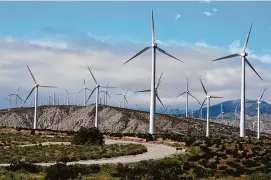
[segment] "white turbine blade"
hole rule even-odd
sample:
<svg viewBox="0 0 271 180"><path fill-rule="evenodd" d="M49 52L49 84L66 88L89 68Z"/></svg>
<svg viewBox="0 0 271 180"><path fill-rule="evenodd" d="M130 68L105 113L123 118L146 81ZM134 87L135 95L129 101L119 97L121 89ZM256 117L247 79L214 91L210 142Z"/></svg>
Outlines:
<svg viewBox="0 0 271 180"><path fill-rule="evenodd" d="M126 90L125 95L128 94L126 93L131 89L127 89L127 91Z"/></svg>
<svg viewBox="0 0 271 180"><path fill-rule="evenodd" d="M181 96L187 92L184 92L182 93L175 98L177 98Z"/></svg>
<svg viewBox="0 0 271 180"><path fill-rule="evenodd" d="M84 86L86 86L85 79L84 77Z"/></svg>
<svg viewBox="0 0 271 180"><path fill-rule="evenodd" d="M23 105L24 105L26 101L27 101L29 97L32 93L36 87L33 87L32 89L23 103Z"/></svg>
<svg viewBox="0 0 271 180"><path fill-rule="evenodd" d="M10 94L7 96L12 96L17 94Z"/></svg>
<svg viewBox="0 0 271 180"><path fill-rule="evenodd" d="M218 58L214 60L211 61L216 61L230 58L240 56L240 54L231 54L233 55L229 55L224 57Z"/></svg>
<svg viewBox="0 0 271 180"><path fill-rule="evenodd" d="M163 74L163 72L162 72L159 78L156 88L157 89L161 83L161 79Z"/></svg>
<svg viewBox="0 0 271 180"><path fill-rule="evenodd" d="M96 86L92 91L88 98L86 102L86 104L96 89Z"/></svg>
<svg viewBox="0 0 271 180"><path fill-rule="evenodd" d="M124 95L122 94L115 94L118 95Z"/></svg>
<svg viewBox="0 0 271 180"><path fill-rule="evenodd" d="M23 101L21 97L17 94L17 97L22 101Z"/></svg>
<svg viewBox="0 0 271 180"><path fill-rule="evenodd" d="M133 93L147 92L151 92L151 90L140 90L142 91L137 91Z"/></svg>
<svg viewBox="0 0 271 180"><path fill-rule="evenodd" d="M156 49L157 47L157 51L158 50L162 53L172 58L181 62L183 62L183 61L171 55L162 49L157 46Z"/></svg>
<svg viewBox="0 0 271 180"><path fill-rule="evenodd" d="M207 98L205 98L201 105L200 110L201 110Z"/></svg>
<svg viewBox="0 0 271 180"><path fill-rule="evenodd" d="M196 99L199 104L200 105L201 105L200 101L194 96L189 92L188 94L195 99Z"/></svg>
<svg viewBox="0 0 271 180"><path fill-rule="evenodd" d="M87 88L86 87L87 90L92 91L91 89Z"/></svg>
<svg viewBox="0 0 271 180"><path fill-rule="evenodd" d="M146 51L151 47L149 46L147 47L146 47L140 51L135 55L125 62L124 64L128 63L130 61L141 54Z"/></svg>
<svg viewBox="0 0 271 180"><path fill-rule="evenodd" d="M52 88L58 88L55 86L39 86L39 87Z"/></svg>
<svg viewBox="0 0 271 180"><path fill-rule="evenodd" d="M156 92L156 96L159 101L164 108L165 108L164 104L162 102L157 93Z"/></svg>
<svg viewBox="0 0 271 180"><path fill-rule="evenodd" d="M104 86L100 86L100 87L108 89L106 88L117 88L115 87Z"/></svg>
<svg viewBox="0 0 271 180"><path fill-rule="evenodd" d="M124 98L127 104L128 104L128 102L126 98L126 96L124 96Z"/></svg>
<svg viewBox="0 0 271 180"><path fill-rule="evenodd" d="M111 97L107 91L106 90L106 94L111 98Z"/></svg>
<svg viewBox="0 0 271 180"><path fill-rule="evenodd" d="M68 94L70 93L66 90L68 89L65 89L66 93Z"/></svg>
<svg viewBox="0 0 271 180"><path fill-rule="evenodd" d="M84 89L85 88L81 89L78 93L81 93Z"/></svg>
<svg viewBox="0 0 271 180"><path fill-rule="evenodd" d="M260 112L263 120L265 120L265 117L263 112L261 108L260 107Z"/></svg>
<svg viewBox="0 0 271 180"><path fill-rule="evenodd" d="M264 93L265 92L267 87L266 86L262 93L259 99L260 102L262 98Z"/></svg>
<svg viewBox="0 0 271 180"><path fill-rule="evenodd" d="M214 96L210 96L210 98L222 98L224 97Z"/></svg>
<svg viewBox="0 0 271 180"><path fill-rule="evenodd" d="M201 79L199 78L200 81L204 91L207 96L207 92L203 84Z"/></svg>
<svg viewBox="0 0 271 180"><path fill-rule="evenodd" d="M252 23L249 30L246 40L244 44L244 46L242 52L244 53L246 50L248 43L251 31L253 23L252 21Z"/></svg>
<svg viewBox="0 0 271 180"><path fill-rule="evenodd" d="M98 84L92 72L88 66L89 71L91 74L97 86L97 84Z"/></svg>
<svg viewBox="0 0 271 180"><path fill-rule="evenodd" d="M35 83L36 85L37 83L29 67L28 68L28 64L27 67Z"/></svg>
<svg viewBox="0 0 271 180"><path fill-rule="evenodd" d="M152 11L152 43L155 43L155 33L154 20L153 9Z"/></svg>
<svg viewBox="0 0 271 180"><path fill-rule="evenodd" d="M262 81L263 79L261 77L253 67L247 59L248 58L244 57L246 62L251 68L258 76Z"/></svg>

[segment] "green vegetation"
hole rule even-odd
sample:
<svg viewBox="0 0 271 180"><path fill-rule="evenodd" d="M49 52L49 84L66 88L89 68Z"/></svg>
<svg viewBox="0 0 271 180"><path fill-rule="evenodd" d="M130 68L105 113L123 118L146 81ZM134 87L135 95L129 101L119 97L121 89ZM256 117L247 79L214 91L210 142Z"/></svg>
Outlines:
<svg viewBox="0 0 271 180"><path fill-rule="evenodd" d="M35 144L43 142L65 142L73 140L70 138L72 137L68 137L52 136L46 136L37 134L37 135L24 134L20 133L15 134L13 133L0 133L0 147L3 146L19 145L30 144Z"/></svg>
<svg viewBox="0 0 271 180"><path fill-rule="evenodd" d="M73 144L82 145L103 145L104 143L104 139L103 135L97 128L93 127L91 128L81 127L79 131L77 132L72 141Z"/></svg>
<svg viewBox="0 0 271 180"><path fill-rule="evenodd" d="M13 161L18 161L24 159L30 162L36 163L37 162L53 162L58 161L65 162L82 160L93 159L107 158L119 156L129 155L133 155L143 153L147 151L147 149L145 146L138 144L113 144L100 146L92 145L94 146L76 145L65 145L49 145L48 146L40 145L23 147L19 147L13 146L5 149L0 147L0 162L5 163L9 163Z"/></svg>

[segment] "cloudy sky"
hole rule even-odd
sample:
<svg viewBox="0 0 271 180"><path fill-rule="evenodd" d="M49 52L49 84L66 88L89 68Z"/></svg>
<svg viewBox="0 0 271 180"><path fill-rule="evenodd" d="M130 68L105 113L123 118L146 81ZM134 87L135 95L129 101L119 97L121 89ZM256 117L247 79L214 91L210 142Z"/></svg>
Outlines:
<svg viewBox="0 0 271 180"><path fill-rule="evenodd" d="M26 67L28 64L40 86L41 85L57 85L58 89L50 89L40 88L39 93L40 100L44 101L55 92L62 104L66 95L65 88L70 92L77 92L83 88L83 81L86 77L87 86L91 89L96 85L87 69L88 65L101 85L108 83L119 88L109 91L112 98L108 100L108 104L116 106L122 98L114 95L130 89L127 95L128 106L133 107L137 104L141 107L149 107L149 93L136 94L132 92L150 88L151 68L151 54L150 50L125 65L122 64L136 53L151 43L151 9L154 9L156 39L159 47L185 62L181 63L162 54L157 51L157 79L163 71L162 82L158 90L160 97L166 106L184 108L185 97L176 98L177 95L185 91L186 76L189 80L189 86L191 93L202 101L205 96L199 81L198 77L202 78L207 90L212 95L224 96L224 100L240 99L241 75L241 61L239 57L225 61L211 62L211 60L232 53L240 53L250 26L253 21L253 26L248 47L248 59L265 81L260 80L254 72L247 66L246 87L247 98L256 99L265 86L270 86L271 78L269 73L271 66L271 49L270 45L271 35L270 14L271 2L219 2L199 1L197 2L0 2L0 57L1 108L7 108L7 102L6 98L9 93L14 93L20 85L20 97L26 98L34 83ZM83 93L71 96L72 102L83 104ZM200 107L195 100L190 99L190 109L196 109ZM270 90L267 90L264 100L269 101ZM222 100L211 100L214 105ZM94 95L89 102L94 103Z"/></svg>

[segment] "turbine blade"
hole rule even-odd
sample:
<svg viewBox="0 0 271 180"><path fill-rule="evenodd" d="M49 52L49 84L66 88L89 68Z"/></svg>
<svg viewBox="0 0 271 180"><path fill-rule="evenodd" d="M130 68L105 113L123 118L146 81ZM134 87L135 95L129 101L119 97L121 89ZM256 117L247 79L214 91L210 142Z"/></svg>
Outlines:
<svg viewBox="0 0 271 180"><path fill-rule="evenodd" d="M205 98L201 105L200 109L198 110L201 110L207 98Z"/></svg>
<svg viewBox="0 0 271 180"><path fill-rule="evenodd" d="M17 90L17 93L15 94L18 94L20 89L20 85Z"/></svg>
<svg viewBox="0 0 271 180"><path fill-rule="evenodd" d="M161 84L161 80L163 73L163 71L160 76L157 84L156 88L157 90L160 84Z"/></svg>
<svg viewBox="0 0 271 180"><path fill-rule="evenodd" d="M12 96L17 94L10 94L7 96Z"/></svg>
<svg viewBox="0 0 271 180"><path fill-rule="evenodd" d="M84 89L85 88L81 89L78 93L81 93Z"/></svg>
<svg viewBox="0 0 271 180"><path fill-rule="evenodd" d="M261 116L262 114L262 119L265 120L265 117L263 112L260 107Z"/></svg>
<svg viewBox="0 0 271 180"><path fill-rule="evenodd" d="M265 92L267 87L266 86L262 93L259 99L260 102L262 98L264 93Z"/></svg>
<svg viewBox="0 0 271 180"><path fill-rule="evenodd" d="M105 86L101 86L99 87L106 88L117 88L115 87L111 87Z"/></svg>
<svg viewBox="0 0 271 180"><path fill-rule="evenodd" d="M131 89L127 89L127 91L126 90L125 95L128 94L126 93Z"/></svg>
<svg viewBox="0 0 271 180"><path fill-rule="evenodd" d="M224 97L214 96L210 96L210 98L222 98Z"/></svg>
<svg viewBox="0 0 271 180"><path fill-rule="evenodd" d="M92 91L91 89L87 88L86 87L87 90Z"/></svg>
<svg viewBox="0 0 271 180"><path fill-rule="evenodd" d="M106 94L111 98L111 97L107 91L106 90Z"/></svg>
<svg viewBox="0 0 271 180"><path fill-rule="evenodd" d="M88 98L86 102L87 103L92 95L96 89L96 86L92 91Z"/></svg>
<svg viewBox="0 0 271 180"><path fill-rule="evenodd" d="M85 79L84 77L84 86L86 86Z"/></svg>
<svg viewBox="0 0 271 180"><path fill-rule="evenodd" d="M172 58L181 62L184 62L179 59L171 55L162 49L157 46L156 49L162 53Z"/></svg>
<svg viewBox="0 0 271 180"><path fill-rule="evenodd" d="M153 9L152 11L152 43L155 43L155 33L154 20Z"/></svg>
<svg viewBox="0 0 271 180"><path fill-rule="evenodd" d="M17 97L22 101L23 101L21 97L17 94Z"/></svg>
<svg viewBox="0 0 271 180"><path fill-rule="evenodd" d="M92 72L88 66L89 71L91 74L97 86L97 84L98 84Z"/></svg>
<svg viewBox="0 0 271 180"><path fill-rule="evenodd" d="M128 102L126 98L126 96L124 96L124 98L127 104L128 104Z"/></svg>
<svg viewBox="0 0 271 180"><path fill-rule="evenodd" d="M28 64L27 67L32 77L34 82L35 82L36 85L37 83L29 67L28 68Z"/></svg>
<svg viewBox="0 0 271 180"><path fill-rule="evenodd" d="M211 61L216 61L225 59L235 57L240 56L240 54L234 54L230 55L223 57L213 60Z"/></svg>
<svg viewBox="0 0 271 180"><path fill-rule="evenodd" d="M262 81L263 79L261 77L253 67L247 59L248 58L244 57L246 62L251 68L258 76Z"/></svg>
<svg viewBox="0 0 271 180"><path fill-rule="evenodd" d="M23 105L24 105L26 101L27 101L29 97L32 93L36 87L33 87L32 89L23 103Z"/></svg>
<svg viewBox="0 0 271 180"><path fill-rule="evenodd" d="M257 101L253 100L246 100L245 103L257 103Z"/></svg>
<svg viewBox="0 0 271 180"><path fill-rule="evenodd" d="M164 104L162 102L157 93L156 92L156 96L159 101L164 108L165 108Z"/></svg>
<svg viewBox="0 0 271 180"><path fill-rule="evenodd" d="M199 104L200 105L201 105L200 101L194 96L189 92L188 94L195 99L196 99Z"/></svg>
<svg viewBox="0 0 271 180"><path fill-rule="evenodd" d="M177 98L181 96L187 92L184 92L182 93L175 98Z"/></svg>
<svg viewBox="0 0 271 180"><path fill-rule="evenodd" d="M199 78L200 81L204 91L207 96L207 92L203 84L201 79Z"/></svg>
<svg viewBox="0 0 271 180"><path fill-rule="evenodd" d="M133 93L147 92L151 92L151 90L140 90L142 91L137 91Z"/></svg>
<svg viewBox="0 0 271 180"><path fill-rule="evenodd" d="M115 94L118 95L124 95L122 94Z"/></svg>
<svg viewBox="0 0 271 180"><path fill-rule="evenodd" d="M246 50L248 43L251 31L253 23L253 21L250 27L249 31L247 35L246 42L245 40L244 46L242 52L244 53Z"/></svg>
<svg viewBox="0 0 271 180"><path fill-rule="evenodd" d="M147 47L146 47L140 51L135 55L125 62L124 64L128 63L130 61L141 54L146 51L151 47L149 46Z"/></svg>

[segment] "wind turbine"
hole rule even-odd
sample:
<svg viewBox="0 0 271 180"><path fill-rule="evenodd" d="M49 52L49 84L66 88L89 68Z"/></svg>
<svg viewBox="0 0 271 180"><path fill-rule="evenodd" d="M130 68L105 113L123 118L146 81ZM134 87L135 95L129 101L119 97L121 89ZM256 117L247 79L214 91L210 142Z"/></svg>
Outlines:
<svg viewBox="0 0 271 180"><path fill-rule="evenodd" d="M264 91L265 93L267 87L265 87L260 97L259 97L257 101L245 101L248 103L257 103L257 107L258 105L257 110L257 139L260 139L260 119L261 111L260 106L262 102L262 98L264 94Z"/></svg>
<svg viewBox="0 0 271 180"><path fill-rule="evenodd" d="M96 89L96 105L95 120L95 127L98 128L98 105L99 101L98 103L99 99L99 88L101 87L105 88L105 87L109 88L113 88L115 87L102 86L99 84L98 83L89 67L88 68L90 73L93 79L96 84L96 87L93 89L86 102L86 104Z"/></svg>
<svg viewBox="0 0 271 180"><path fill-rule="evenodd" d="M158 87L159 87L161 83L161 79L163 74L162 72L155 88L155 95L163 107L166 108L159 97L158 92ZM139 91L134 92L136 93L145 92L151 92L151 90L143 90ZM156 114L156 111L155 112Z"/></svg>
<svg viewBox="0 0 271 180"><path fill-rule="evenodd" d="M66 93L67 93L66 98L66 102L68 106L69 104L69 98L71 94L77 94L75 93L71 93L67 91L69 90L65 89Z"/></svg>
<svg viewBox="0 0 271 180"><path fill-rule="evenodd" d="M10 96L15 96L16 100L16 106L18 103L17 104L18 101L18 97L21 101L21 105L22 105L22 101L23 101L21 97L19 95L20 86L19 86L16 92L17 93L7 95Z"/></svg>
<svg viewBox="0 0 271 180"><path fill-rule="evenodd" d="M153 10L152 12L152 42L151 46L148 46L143 49L123 64L125 64L127 63L136 57L143 53L149 49L152 48L152 64L151 83L151 89L150 108L150 116L149 133L151 134L155 134L155 117L156 99L155 86L156 64L156 50L157 50L166 55L181 62L184 62L169 54L158 46L155 41L155 34L154 25L154 21Z"/></svg>
<svg viewBox="0 0 271 180"><path fill-rule="evenodd" d="M201 104L198 99L191 94L188 89L188 76L187 78L186 89L187 90L176 97L177 98L183 95L184 94L186 94L186 119L188 116L188 96L190 96L197 100L197 101L199 104L200 106Z"/></svg>
<svg viewBox="0 0 271 180"><path fill-rule="evenodd" d="M123 108L125 108L125 101L128 105L128 101L127 100L126 95L129 90L128 88L127 91L123 94L117 94L115 95L119 95L123 96Z"/></svg>
<svg viewBox="0 0 271 180"><path fill-rule="evenodd" d="M222 57L211 61L216 61L229 58L241 56L242 58L242 71L241 88L241 101L240 118L240 137L245 137L245 119L246 121L245 112L245 65L248 64L252 70L256 73L261 80L263 80L261 77L253 67L247 59L246 57L248 54L246 51L246 50L252 27L252 23L251 25L248 34L241 53L229 55L229 56Z"/></svg>
<svg viewBox="0 0 271 180"><path fill-rule="evenodd" d="M81 93L84 89L84 106L86 106L86 92L87 90L91 91L86 85L85 78L84 81L84 88L83 88L77 93Z"/></svg>
<svg viewBox="0 0 271 180"><path fill-rule="evenodd" d="M102 90L104 91L100 91L100 93L104 93L104 105L108 104L107 103L107 97L108 95L110 99L111 97L108 92L107 90Z"/></svg>
<svg viewBox="0 0 271 180"><path fill-rule="evenodd" d="M11 98L8 96L7 98L3 98L8 100L8 112L10 109L10 107L12 103Z"/></svg>
<svg viewBox="0 0 271 180"><path fill-rule="evenodd" d="M200 78L199 79L200 81L206 96L206 98L204 100L200 109L201 109L207 98L207 120L206 133L206 137L209 137L209 115L210 103L210 99L213 98L221 98L223 97L213 96L209 95L202 82Z"/></svg>
<svg viewBox="0 0 271 180"><path fill-rule="evenodd" d="M34 106L35 104L34 115L34 129L36 129L37 123L37 115L38 99L38 89L39 87L46 88L57 88L54 86L42 86L38 84L33 75L29 67L27 66L28 69L30 73L35 84L34 85L34 86L28 95L24 102L22 106L24 106L25 103L35 89L35 101Z"/></svg>
<svg viewBox="0 0 271 180"><path fill-rule="evenodd" d="M223 106L221 102L221 111L217 118L219 118L221 115L222 122L224 119L224 117Z"/></svg>

